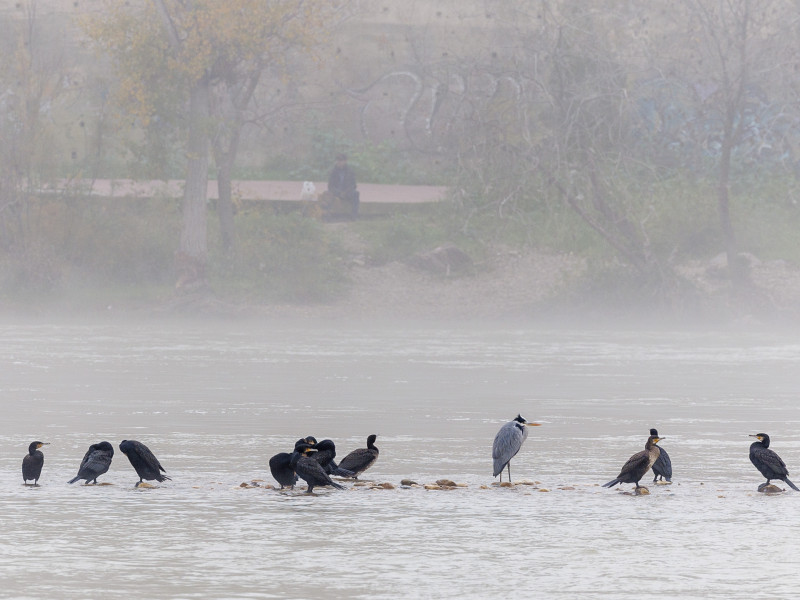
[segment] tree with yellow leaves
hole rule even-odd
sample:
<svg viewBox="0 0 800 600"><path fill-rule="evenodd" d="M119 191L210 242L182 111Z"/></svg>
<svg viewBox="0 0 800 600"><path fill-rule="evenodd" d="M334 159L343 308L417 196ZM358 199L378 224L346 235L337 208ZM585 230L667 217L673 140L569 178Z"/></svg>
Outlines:
<svg viewBox="0 0 800 600"><path fill-rule="evenodd" d="M154 119L178 119L185 132L186 178L182 205L183 221L177 263L179 282L194 289L205 284L205 270L208 258L207 231L207 195L210 140L219 140L219 116L212 113L212 97L216 89L228 94L228 105L241 112L249 103L265 70L280 74L285 68L285 57L294 51L312 51L323 43L336 9L324 0L158 0L122 3L109 0L104 9L85 22L85 30L98 45L111 56L118 81L118 98L122 106L146 127ZM226 149L217 146L216 156L224 161L220 166L221 217L223 237L232 235L232 218L230 214L230 171L242 122L234 118ZM227 213L223 195L227 193ZM226 123L230 133L231 120Z"/></svg>

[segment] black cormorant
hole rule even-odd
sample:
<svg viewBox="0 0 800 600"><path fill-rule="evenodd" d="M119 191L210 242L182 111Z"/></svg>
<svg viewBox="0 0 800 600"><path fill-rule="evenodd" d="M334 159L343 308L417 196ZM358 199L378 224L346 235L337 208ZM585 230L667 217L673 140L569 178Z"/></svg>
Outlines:
<svg viewBox="0 0 800 600"><path fill-rule="evenodd" d="M762 433L749 435L758 439L750 445L749 458L753 464L761 473L767 479L766 483L760 485L758 489L760 490L769 485L772 479L782 480L794 490L800 491L788 478L788 471L784 462L774 451L769 449L770 441L769 435Z"/></svg>
<svg viewBox="0 0 800 600"><path fill-rule="evenodd" d="M367 448L363 448L357 449L349 453L339 464L339 468L350 471L354 474L351 476L355 479L374 464L379 455L379 450L374 444L377 438L376 434L370 434L367 439Z"/></svg>
<svg viewBox="0 0 800 600"><path fill-rule="evenodd" d="M290 464L299 477L305 480L309 486L306 493L311 494L314 487L321 486L332 486L340 490L345 488L339 484L331 480L329 476L315 459L307 454L311 452L315 452L316 449L307 444L299 444L295 449L291 456Z"/></svg>
<svg viewBox="0 0 800 600"><path fill-rule="evenodd" d="M140 479L135 485L136 488L145 480L155 480L159 482L172 479L168 476L161 473L167 473L158 460L148 447L136 440L123 440L119 445L119 449L127 456L131 464L136 471Z"/></svg>
<svg viewBox="0 0 800 600"><path fill-rule="evenodd" d="M603 485L603 487L611 487L619 483L635 483L636 489L640 488L639 483L640 479L645 475L659 456L660 450L656 444L662 439L655 435L651 435L648 439L644 450L632 455L623 466L618 476L614 479Z"/></svg>
<svg viewBox="0 0 800 600"><path fill-rule="evenodd" d="M39 441L35 441L30 443L28 450L28 454L23 458L22 465L22 473L25 486L29 480L34 480L33 486L36 486L42 470L44 461L44 454L38 449L45 445L50 444Z"/></svg>
<svg viewBox="0 0 800 600"><path fill-rule="evenodd" d="M114 452L112 445L108 441L103 441L99 443L91 445L82 459L77 476L67 482L71 484L80 479L84 479L87 484L92 481L97 484L97 477L107 472L110 466Z"/></svg>
<svg viewBox="0 0 800 600"><path fill-rule="evenodd" d="M328 475L335 475L340 477L351 478L356 477L354 472L343 468L335 462L336 451L334 442L328 438L317 443L314 447L317 451L313 456L320 464Z"/></svg>
<svg viewBox="0 0 800 600"><path fill-rule="evenodd" d="M280 489L287 487L293 488L297 481L297 477L294 470L291 465L292 453L280 452L269 459L269 466L271 473L274 478L280 485Z"/></svg>
<svg viewBox="0 0 800 600"><path fill-rule="evenodd" d="M508 476L509 482L511 481L510 468L510 460L517 454L528 435L527 427L532 426L539 426L539 423L529 423L518 414L515 419L503 425L495 436L492 449L493 465L493 476L497 478L498 474L502 483L502 472L504 468L508 467Z"/></svg>
<svg viewBox="0 0 800 600"><path fill-rule="evenodd" d="M293 489L297 481L297 476L291 464L293 453L281 452L271 457L268 464L272 475L276 481L280 484L281 488L288 487ZM301 446L311 446L316 443L316 439L311 436L306 438L302 438L295 443L295 450Z"/></svg>
<svg viewBox="0 0 800 600"><path fill-rule="evenodd" d="M663 447L659 446L660 455L652 466L652 470L654 474L653 482L655 483L659 477L668 481L671 482L672 474L672 466L670 457ZM658 437L658 433L656 429L650 429L650 435Z"/></svg>

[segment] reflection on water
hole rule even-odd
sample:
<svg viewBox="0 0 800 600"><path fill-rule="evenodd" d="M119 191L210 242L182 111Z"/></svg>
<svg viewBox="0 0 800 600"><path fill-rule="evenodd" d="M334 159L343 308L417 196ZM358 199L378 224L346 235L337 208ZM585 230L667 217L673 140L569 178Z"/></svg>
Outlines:
<svg viewBox="0 0 800 600"><path fill-rule="evenodd" d="M800 343L796 339L687 334L559 334L528 330L406 329L314 329L226 324L210 327L158 323L133 326L0 326L0 390L4 408L0 431L0 563L3 575L2 598L114 598L485 598L489 597L624 598L650 593L683 598L789 597L800 582L795 566L799 494L764 497L754 491L762 479L747 459L748 434L764 431L800 481L800 429L796 399L800 386ZM446 476L469 487L443 492L418 489L323 491L316 496L237 487L242 481L270 478L266 460L304 435L335 439L340 457L365 443L367 434L377 433L381 457L365 477L397 484L405 476L426 483ZM174 479L153 490L132 488L138 477L118 450L103 486L67 485L89 443L139 438L153 450ZM638 498L597 486L613 478L629 455L643 448L650 427L658 427L674 464L673 486L651 486L651 496ZM538 487L484 488L491 483L491 442L498 428L518 413L545 426L534 429L511 467L515 477L539 480ZM41 488L23 488L19 466L30 440L48 441Z"/></svg>

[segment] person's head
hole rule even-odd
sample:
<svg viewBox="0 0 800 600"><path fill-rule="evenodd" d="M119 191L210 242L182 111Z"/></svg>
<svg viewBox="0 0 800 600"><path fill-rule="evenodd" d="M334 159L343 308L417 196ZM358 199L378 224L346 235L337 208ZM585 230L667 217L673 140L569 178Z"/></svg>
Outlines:
<svg viewBox="0 0 800 600"><path fill-rule="evenodd" d="M343 166L347 164L347 157L345 154L341 153L336 156L336 165L339 166Z"/></svg>

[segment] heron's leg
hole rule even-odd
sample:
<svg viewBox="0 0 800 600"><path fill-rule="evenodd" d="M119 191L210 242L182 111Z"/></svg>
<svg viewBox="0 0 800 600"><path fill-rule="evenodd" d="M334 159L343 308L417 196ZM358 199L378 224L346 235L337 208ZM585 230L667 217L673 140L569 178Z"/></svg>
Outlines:
<svg viewBox="0 0 800 600"><path fill-rule="evenodd" d="M511 483L512 481L510 470L510 459L508 463L507 462L508 474L508 482Z"/></svg>

